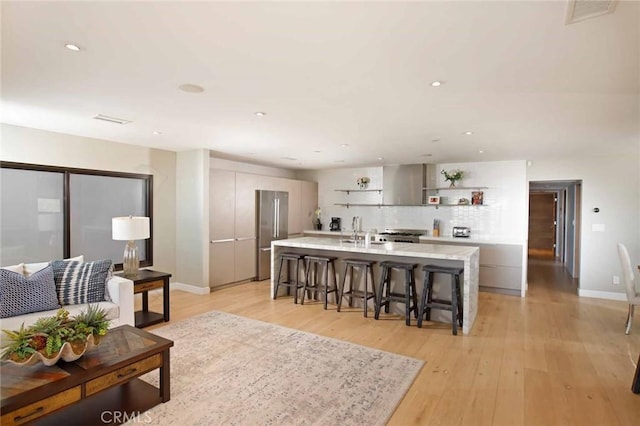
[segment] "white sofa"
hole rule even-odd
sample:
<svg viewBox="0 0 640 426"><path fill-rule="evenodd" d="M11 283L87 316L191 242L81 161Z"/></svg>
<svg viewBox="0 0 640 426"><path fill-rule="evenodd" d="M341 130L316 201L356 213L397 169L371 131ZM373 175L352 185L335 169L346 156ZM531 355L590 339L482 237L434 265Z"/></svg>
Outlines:
<svg viewBox="0 0 640 426"><path fill-rule="evenodd" d="M107 288L111 301L103 301L96 304L107 312L107 317L111 320L110 324L110 328L126 324L134 326L134 291L133 281L113 275L107 283ZM41 311L10 317L0 319L0 329L13 330L19 329L22 324L28 326L34 323L38 318L56 315L57 309L53 310ZM86 311L88 304L79 304L77 305L63 305L62 307L70 312L71 317L81 311ZM25 271L35 269L30 264L25 264Z"/></svg>

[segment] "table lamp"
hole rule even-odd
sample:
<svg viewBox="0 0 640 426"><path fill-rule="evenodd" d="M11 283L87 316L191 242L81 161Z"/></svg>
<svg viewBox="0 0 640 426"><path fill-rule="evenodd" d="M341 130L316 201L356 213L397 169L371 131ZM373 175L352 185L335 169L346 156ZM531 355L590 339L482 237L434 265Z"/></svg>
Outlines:
<svg viewBox="0 0 640 426"><path fill-rule="evenodd" d="M139 268L139 258L138 249L135 240L146 239L150 237L150 222L148 217L143 217L130 216L126 217L118 217L112 218L112 240L128 241L124 251L123 268L125 276L136 276Z"/></svg>

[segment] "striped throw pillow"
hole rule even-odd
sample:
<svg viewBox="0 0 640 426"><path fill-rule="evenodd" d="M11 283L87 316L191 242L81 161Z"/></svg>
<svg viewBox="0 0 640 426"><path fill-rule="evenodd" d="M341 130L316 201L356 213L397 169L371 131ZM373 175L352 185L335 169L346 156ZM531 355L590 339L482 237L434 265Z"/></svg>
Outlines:
<svg viewBox="0 0 640 426"><path fill-rule="evenodd" d="M83 262L59 260L51 261L53 267L54 277L57 295L59 300L62 305L68 305L90 303L94 303L106 300L105 293L106 283L108 278L111 274L113 266L111 260L103 260L91 262Z"/></svg>

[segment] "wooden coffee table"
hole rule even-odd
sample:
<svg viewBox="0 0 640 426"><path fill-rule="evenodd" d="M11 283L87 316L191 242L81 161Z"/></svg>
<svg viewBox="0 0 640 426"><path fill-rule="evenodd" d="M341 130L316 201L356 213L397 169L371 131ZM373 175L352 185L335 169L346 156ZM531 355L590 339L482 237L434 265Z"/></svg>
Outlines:
<svg viewBox="0 0 640 426"><path fill-rule="evenodd" d="M170 360L169 351L173 342L140 329L125 325L110 330L99 345L74 362L60 362L49 368L40 363L24 368L5 361L0 365L1 393L1 416L0 421L1 425L22 424L34 421L38 424L64 425L119 424L137 417L143 419L143 412L160 403L170 401ZM159 373L159 389L138 378L138 376L157 369Z"/></svg>

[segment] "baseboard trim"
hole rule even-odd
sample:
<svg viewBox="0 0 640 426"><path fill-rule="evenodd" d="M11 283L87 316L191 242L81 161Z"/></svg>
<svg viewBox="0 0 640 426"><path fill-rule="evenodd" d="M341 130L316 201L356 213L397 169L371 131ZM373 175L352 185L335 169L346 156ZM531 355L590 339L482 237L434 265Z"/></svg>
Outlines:
<svg viewBox="0 0 640 426"><path fill-rule="evenodd" d="M200 287L183 283L177 282L170 282L170 288L174 290L180 290L195 294L201 295L205 295L210 293L209 287Z"/></svg>
<svg viewBox="0 0 640 426"><path fill-rule="evenodd" d="M581 297L597 298L610 300L623 301L627 300L625 293L610 292L604 291L589 290L579 289L577 294Z"/></svg>

